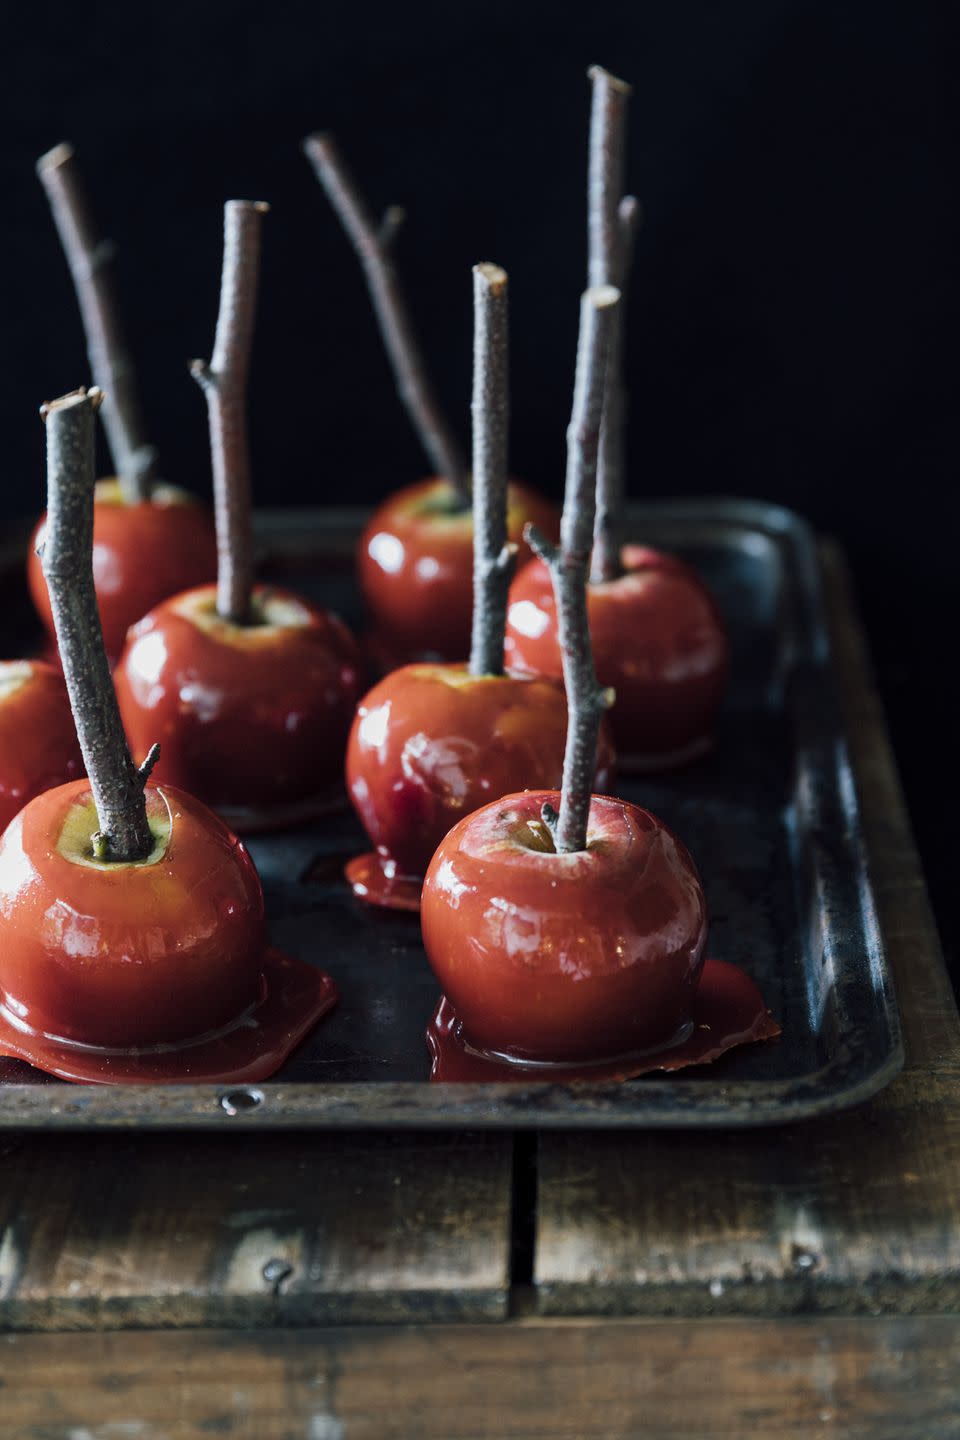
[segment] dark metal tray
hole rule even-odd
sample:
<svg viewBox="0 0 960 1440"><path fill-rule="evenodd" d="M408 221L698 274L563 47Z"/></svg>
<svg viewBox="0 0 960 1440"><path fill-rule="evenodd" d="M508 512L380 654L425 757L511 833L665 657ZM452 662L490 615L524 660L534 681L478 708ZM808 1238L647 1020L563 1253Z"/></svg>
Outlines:
<svg viewBox="0 0 960 1440"><path fill-rule="evenodd" d="M712 920L710 953L739 963L755 977L784 1031L781 1040L737 1050L712 1066L615 1085L498 1084L430 1085L424 1031L438 996L413 917L372 910L355 901L341 878L342 862L365 844L359 825L347 812L289 833L249 840L266 889L273 942L331 971L341 988L341 1001L273 1081L230 1091L211 1085L83 1087L61 1084L17 1062L0 1062L0 1127L528 1127L734 1127L773 1124L851 1106L885 1085L903 1064L898 1014L875 912L858 812L857 789L845 741L814 541L806 524L785 510L761 503L709 499L636 507L631 532L691 559L708 581L729 623L733 648L732 684L714 755L679 773L621 783L620 791L660 814L685 839L703 874ZM361 512L266 512L258 521L264 573L287 582L360 623L351 559ZM3 653L22 653L37 637L20 580L20 553L12 546L2 577Z"/></svg>

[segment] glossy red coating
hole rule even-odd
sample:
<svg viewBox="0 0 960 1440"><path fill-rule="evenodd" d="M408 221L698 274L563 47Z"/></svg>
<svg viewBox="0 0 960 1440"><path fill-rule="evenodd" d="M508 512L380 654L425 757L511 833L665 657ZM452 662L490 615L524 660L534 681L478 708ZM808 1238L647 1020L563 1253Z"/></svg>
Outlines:
<svg viewBox="0 0 960 1440"><path fill-rule="evenodd" d="M79 777L83 772L82 760L63 677L52 666L40 661L0 661L0 831L4 828L27 802L40 793Z"/></svg>
<svg viewBox="0 0 960 1440"><path fill-rule="evenodd" d="M526 783L541 788L558 786L562 773L567 711L562 686L555 681L517 676L471 676L466 665L425 663L405 666L384 678L364 697L357 708L347 748L346 777L351 800L382 860L365 856L348 868L348 877L361 898L398 908L416 909L421 878L445 833L467 814ZM608 784L614 759L605 726L598 754L598 785ZM399 882L413 876L412 885Z"/></svg>
<svg viewBox="0 0 960 1440"><path fill-rule="evenodd" d="M5 941L0 951L0 1050L67 1078L132 1080L210 1078L271 1073L335 997L330 981L318 972L274 956L266 963L263 894L255 868L241 842L201 802L171 787L147 786L148 813L156 839L155 852L142 864L102 865L90 859L89 835L97 824L87 781L57 787L30 802L0 837L0 913ZM77 822L86 840L81 847L71 829Z"/></svg>
<svg viewBox="0 0 960 1440"><path fill-rule="evenodd" d="M627 546L622 553L625 572L619 579L588 586L588 609L596 672L601 683L616 690L616 701L609 715L621 767L657 769L692 758L710 747L715 719L725 691L728 666L728 640L721 616L704 585L693 570L675 557L640 546ZM555 602L548 570L536 559L519 572L511 588L506 641L507 662L516 670L559 677L562 671L557 635Z"/></svg>
<svg viewBox="0 0 960 1440"><path fill-rule="evenodd" d="M285 590L260 586L254 592L254 610L265 622L237 627L216 615L216 589L211 585L177 596L156 607L133 628L114 677L123 721L134 756L141 759L155 740L162 746L155 779L187 789L237 824L246 816L252 826L280 816L292 821L328 806L332 789L341 787L343 752L360 687L360 657L352 636L339 619Z"/></svg>
<svg viewBox="0 0 960 1440"><path fill-rule="evenodd" d="M465 1041L475 1049L528 1062L580 1063L634 1054L683 1041L689 1028L707 931L705 900L697 872L685 847L653 814L623 800L597 795L592 798L587 850L558 856L548 844L540 816L544 802L560 805L557 791L533 791L507 796L461 821L441 843L426 873L421 909L423 939L429 961L462 1026Z"/></svg>
<svg viewBox="0 0 960 1440"><path fill-rule="evenodd" d="M625 1081L656 1070L669 1071L712 1062L734 1047L777 1037L782 1031L768 1010L756 983L738 966L709 957L705 962L692 1004L692 1026L686 1039L667 1047L629 1057L578 1065L531 1065L483 1054L470 1048L463 1038L463 1027L447 998L442 998L427 1030L427 1043L432 1057L431 1080L448 1083L542 1081L557 1083L605 1083Z"/></svg>
<svg viewBox="0 0 960 1440"><path fill-rule="evenodd" d="M452 487L444 480L432 477L395 492L377 509L364 531L358 550L359 577L374 633L374 650L396 662L427 657L459 661L469 653L472 610L473 511L456 506ZM519 564L531 556L523 538L524 524L533 521L550 540L559 535L559 516L556 507L526 487L516 483L510 485L507 525L509 539L520 547Z"/></svg>
<svg viewBox="0 0 960 1440"><path fill-rule="evenodd" d="M116 479L97 482L94 510L94 579L107 653L114 658L120 654L129 627L165 598L214 579L217 566L216 543L211 512L183 491L169 486L158 486L151 501L129 506L123 499ZM31 541L28 556L28 583L34 604L55 645L55 634L47 590L36 548L45 534L45 517L41 517Z"/></svg>

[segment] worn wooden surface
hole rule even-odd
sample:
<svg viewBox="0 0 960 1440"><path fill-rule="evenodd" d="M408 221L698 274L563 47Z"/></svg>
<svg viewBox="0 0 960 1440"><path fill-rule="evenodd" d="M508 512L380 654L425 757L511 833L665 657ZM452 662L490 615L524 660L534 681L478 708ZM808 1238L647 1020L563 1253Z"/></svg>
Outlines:
<svg viewBox="0 0 960 1440"><path fill-rule="evenodd" d="M400 1136L263 1136L254 1141L224 1136L29 1135L0 1147L0 1328L69 1329L128 1326L312 1325L331 1321L499 1319L508 1311L511 1144L508 1135L421 1137L407 1133Z"/></svg>
<svg viewBox="0 0 960 1440"><path fill-rule="evenodd" d="M774 1440L954 1440L958 1433L956 1364L960 1321L929 1318L786 1321L775 1327L756 1321L515 1322L505 1326L378 1327L281 1333L178 1332L0 1337L1 1440L240 1440L588 1440Z"/></svg>

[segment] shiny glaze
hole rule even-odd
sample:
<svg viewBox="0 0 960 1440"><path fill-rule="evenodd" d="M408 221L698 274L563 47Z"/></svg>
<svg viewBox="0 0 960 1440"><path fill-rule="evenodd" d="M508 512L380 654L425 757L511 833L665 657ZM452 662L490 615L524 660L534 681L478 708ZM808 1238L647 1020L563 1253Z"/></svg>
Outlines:
<svg viewBox="0 0 960 1440"><path fill-rule="evenodd" d="M709 593L693 570L674 557L643 547L630 545L623 550L624 576L588 586L588 609L595 665L600 682L616 690L616 702L609 715L621 767L653 769L690 759L710 746L714 721L724 694L728 667L728 642L723 622ZM511 588L506 641L507 662L517 670L558 677L562 674L553 591L546 567L536 559L519 572Z"/></svg>
<svg viewBox="0 0 960 1440"><path fill-rule="evenodd" d="M240 627L221 621L215 611L215 588L210 585L161 603L132 629L114 678L122 717L134 755L140 759L155 740L162 746L155 779L182 787L237 821L245 816L252 824L283 813L292 821L329 803L331 789L341 785L343 750L359 691L359 652L347 628L336 618L283 589L256 587L254 604L285 616L283 622Z"/></svg>
<svg viewBox="0 0 960 1440"><path fill-rule="evenodd" d="M27 802L42 792L75 779L83 774L83 765L63 678L51 665L38 661L0 662L0 831L4 828Z"/></svg>
<svg viewBox="0 0 960 1440"><path fill-rule="evenodd" d="M473 518L471 509L453 508L453 492L447 481L433 477L395 492L377 509L364 531L358 550L359 578L373 628L372 650L397 662L418 658L462 659L469 652L472 609ZM531 554L522 539L525 523L534 522L550 539L557 539L560 519L554 506L524 486L515 483L510 485L507 524L509 539L519 546L521 565Z"/></svg>
<svg viewBox="0 0 960 1440"><path fill-rule="evenodd" d="M428 959L463 1029L464 1041L475 1049L528 1062L583 1063L659 1048L683 1038L690 1024L707 930L705 902L698 875L686 849L654 815L622 800L593 796L586 851L557 856L546 844L540 814L544 802L559 805L557 791L533 791L507 796L466 818L442 841L426 873L421 906L422 933Z"/></svg>
<svg viewBox="0 0 960 1440"><path fill-rule="evenodd" d="M114 657L121 654L128 628L161 601L181 591L208 582L216 576L216 543L210 511L183 491L169 486L158 486L151 501L129 506L123 500L116 479L98 481L94 509L94 579L107 653ZM28 553L28 581L33 602L50 636L56 641L46 584L36 550L45 532L45 517L41 518L33 536Z"/></svg>
<svg viewBox="0 0 960 1440"><path fill-rule="evenodd" d="M524 784L553 788L561 779L566 729L566 702L561 685L553 681L512 675L472 677L465 665L411 664L391 673L366 695L357 708L347 747L346 778L351 801L386 867L363 856L363 872L348 866L348 876L363 899L400 908L416 909L416 891L433 854L448 830L467 814ZM604 729L598 760L598 784L607 785L612 768L612 749ZM414 890L396 885L396 876L413 878Z"/></svg>
<svg viewBox="0 0 960 1440"><path fill-rule="evenodd" d="M711 1062L736 1046L774 1038L781 1033L753 980L738 966L712 958L706 959L692 1004L692 1027L685 1038L660 1049L591 1064L570 1065L530 1065L477 1052L464 1041L462 1025L447 998L442 998L427 1030L427 1043L432 1057L431 1080L439 1082L515 1082L529 1080L558 1083L621 1082L654 1071L670 1071Z"/></svg>
<svg viewBox="0 0 960 1440"><path fill-rule="evenodd" d="M327 979L288 974L291 962L271 961L275 995L269 1006L265 964L263 892L253 863L240 841L201 803L173 787L147 786L148 814L157 839L154 854L141 864L103 865L89 859L89 849L64 838L77 820L85 837L96 823L87 781L78 781L33 799L0 837L0 912L5 940L0 955L0 1052L14 1054L70 1078L155 1078L184 1079L210 1070L212 1057L231 1078L237 1067L279 1063L304 1033L304 1013L312 1023L336 998ZM292 1013L283 988L295 990L298 1009ZM225 1048L225 1034L236 1029L237 1037ZM164 1047L161 1062L149 1047Z"/></svg>

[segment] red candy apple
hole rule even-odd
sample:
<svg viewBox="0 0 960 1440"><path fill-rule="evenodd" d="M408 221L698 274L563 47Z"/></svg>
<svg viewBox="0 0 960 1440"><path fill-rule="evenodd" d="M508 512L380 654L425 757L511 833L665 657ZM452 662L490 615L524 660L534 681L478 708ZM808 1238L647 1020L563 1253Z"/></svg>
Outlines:
<svg viewBox="0 0 960 1440"><path fill-rule="evenodd" d="M160 777L188 789L223 813L236 828L251 829L292 823L321 811L341 794L342 754L359 690L359 654L342 622L287 591L254 586L249 467L244 420L245 388L253 322L261 218L267 206L233 200L226 205L223 282L213 361L193 363L192 370L207 395L220 551L217 585L187 591L156 607L131 632L115 678L121 712L134 753L141 755L152 740L161 741Z"/></svg>
<svg viewBox="0 0 960 1440"><path fill-rule="evenodd" d="M520 1060L557 1063L590 1061L661 1048L686 1038L706 940L706 912L702 887L690 857L678 840L649 811L599 794L592 798L586 848L570 854L556 854L540 815L544 804L558 805L558 792L526 791L488 805L461 821L442 842L428 868L421 909L424 944L433 969L462 1025L464 1043L476 1049Z"/></svg>
<svg viewBox="0 0 960 1440"><path fill-rule="evenodd" d="M400 659L429 655L456 661L469 650L472 611L473 509L464 507L448 481L430 478L394 493L378 508L366 526L359 547L359 577L374 633L374 644L381 653ZM525 525L532 522L551 539L557 538L559 518L555 507L524 486L513 483L508 492L507 535L526 559L531 553L522 540Z"/></svg>
<svg viewBox="0 0 960 1440"><path fill-rule="evenodd" d="M128 629L158 603L179 592L212 580L216 573L216 543L211 512L184 491L168 485L154 486L149 499L127 500L117 479L108 479L97 483L94 513L94 580L106 648L110 656L120 655ZM45 516L35 530L28 558L28 580L32 599L52 639L55 632L48 594L36 548L44 542Z"/></svg>
<svg viewBox="0 0 960 1440"><path fill-rule="evenodd" d="M340 621L285 590L256 587L251 598L252 623L238 625L219 617L214 586L189 591L161 604L134 627L114 677L125 730L135 754L144 754L155 740L162 746L155 777L203 796L206 802L239 822L315 809L342 786L342 755L359 690L359 659L355 642Z"/></svg>
<svg viewBox="0 0 960 1440"><path fill-rule="evenodd" d="M620 765L653 768L690 759L710 747L715 718L724 694L728 665L728 643L723 622L708 592L693 570L676 558L645 547L627 545L622 552L623 574L588 585L587 603L594 660L599 681L616 692L611 722ZM507 623L506 654L508 663L517 671L559 677L562 671L555 602L548 568L539 560L532 560L517 577L511 589Z"/></svg>
<svg viewBox="0 0 960 1440"><path fill-rule="evenodd" d="M557 787L562 772L567 713L564 691L556 682L508 675L471 675L466 665L418 664L394 671L370 691L359 704L347 748L346 775L349 794L377 852L351 862L346 873L360 897L402 908L418 909L422 875L444 835L465 815L525 782L541 787ZM612 749L604 733L598 758L597 785L608 784L613 764Z"/></svg>
<svg viewBox="0 0 960 1440"><path fill-rule="evenodd" d="M77 777L82 773L83 766L63 677L52 666L40 661L17 660L0 662L0 831L27 802L44 791Z"/></svg>
<svg viewBox="0 0 960 1440"><path fill-rule="evenodd" d="M396 272L391 245L403 213L391 207L380 224L374 218L329 134L310 136L304 143L305 151L362 264L376 316L402 401L437 475L392 493L375 513L364 531L358 554L360 581L372 624L371 649L382 668L425 657L459 661L469 650L471 633L473 518L470 481L464 456L434 392ZM525 524L532 522L551 539L557 538L557 508L516 482L509 487L507 536L528 557L522 540Z"/></svg>

